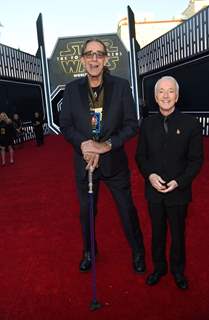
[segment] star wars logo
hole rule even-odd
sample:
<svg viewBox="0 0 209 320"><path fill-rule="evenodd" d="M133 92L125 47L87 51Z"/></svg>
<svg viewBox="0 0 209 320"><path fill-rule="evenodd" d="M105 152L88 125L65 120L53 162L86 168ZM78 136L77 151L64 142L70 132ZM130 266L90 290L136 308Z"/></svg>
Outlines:
<svg viewBox="0 0 209 320"><path fill-rule="evenodd" d="M72 41L66 43L66 49L64 49L59 51L59 56L57 56L57 63L59 63L64 73L70 75L74 77L79 77L84 75L85 74L85 70L80 60L81 52L84 41ZM122 52L119 50L118 46L114 45L113 41L110 39L102 39L102 40L105 44L108 52L108 56L109 58L107 66L110 71L116 69L120 60L121 55L122 57Z"/></svg>

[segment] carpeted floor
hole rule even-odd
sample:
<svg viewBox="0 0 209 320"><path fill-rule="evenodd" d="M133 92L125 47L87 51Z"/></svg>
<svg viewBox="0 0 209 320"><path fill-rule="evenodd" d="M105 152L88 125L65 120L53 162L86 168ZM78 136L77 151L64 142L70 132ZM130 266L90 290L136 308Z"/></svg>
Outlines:
<svg viewBox="0 0 209 320"><path fill-rule="evenodd" d="M209 138L204 138L205 160L202 171L194 183L194 198L190 208L187 223L187 275L190 281L190 290L183 292L177 289L170 274L163 278L157 287L150 288L144 284L148 272L152 270L150 248L150 225L143 193L143 181L137 170L134 160L135 146L135 138L127 146L132 174L133 195L136 205L139 210L140 219L145 239L146 255L148 271L143 277L133 272L131 264L131 253L122 231L115 206L107 189L102 185L99 203L99 214L97 220L97 236L99 247L99 255L97 259L97 297L104 307L94 312L90 311L89 306L92 297L91 274L81 274L78 269L82 248L79 219L79 210L75 187L71 146L65 142L62 136L47 136L45 140L45 146L37 147L33 141L25 143L23 148L15 150L15 164L0 168L0 202L1 206L0 225L0 320L86 320L90 319L109 320L133 320L137 319L146 320L209 320L209 257L208 253L209 231Z"/></svg>

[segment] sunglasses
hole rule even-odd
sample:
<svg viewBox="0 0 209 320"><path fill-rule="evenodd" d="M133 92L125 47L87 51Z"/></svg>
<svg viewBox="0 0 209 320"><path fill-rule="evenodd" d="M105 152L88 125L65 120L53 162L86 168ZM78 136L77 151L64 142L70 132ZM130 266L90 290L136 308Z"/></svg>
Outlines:
<svg viewBox="0 0 209 320"><path fill-rule="evenodd" d="M88 59L93 59L94 57L95 55L97 59L101 59L105 57L107 55L106 52L102 51L93 52L91 51L86 51L88 52L84 52L83 55L84 56Z"/></svg>

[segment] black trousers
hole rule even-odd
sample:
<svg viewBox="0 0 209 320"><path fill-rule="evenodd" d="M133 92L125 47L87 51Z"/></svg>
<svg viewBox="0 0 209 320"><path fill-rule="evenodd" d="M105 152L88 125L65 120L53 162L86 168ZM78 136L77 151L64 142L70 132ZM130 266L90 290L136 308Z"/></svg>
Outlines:
<svg viewBox="0 0 209 320"><path fill-rule="evenodd" d="M37 145L42 145L44 141L44 136L43 129L42 125L38 126L35 126L34 129L35 137Z"/></svg>
<svg viewBox="0 0 209 320"><path fill-rule="evenodd" d="M154 270L162 273L166 273L168 268L167 266L166 251L166 246L167 224L169 225L170 229L171 238L170 257L170 269L172 273L178 272L183 273L185 268L185 221L187 210L188 205L167 206L163 203L152 203L148 203L150 218L151 216L152 230L152 256L153 260Z"/></svg>
<svg viewBox="0 0 209 320"><path fill-rule="evenodd" d="M131 191L129 170L123 171L112 177L104 177L101 172L99 168L93 173L93 185L94 207L94 217L97 213L97 205L100 181L104 181L107 186L111 192L114 199L116 203L122 224L125 235L132 250L133 254L138 253L144 256L145 253L142 234L138 217L136 208L133 202ZM80 223L81 221L84 249L85 251L89 251L91 246L90 241L90 225L89 216L88 181L86 177L85 180L81 180L77 179L77 184L80 206ZM110 226L111 228L111 221Z"/></svg>

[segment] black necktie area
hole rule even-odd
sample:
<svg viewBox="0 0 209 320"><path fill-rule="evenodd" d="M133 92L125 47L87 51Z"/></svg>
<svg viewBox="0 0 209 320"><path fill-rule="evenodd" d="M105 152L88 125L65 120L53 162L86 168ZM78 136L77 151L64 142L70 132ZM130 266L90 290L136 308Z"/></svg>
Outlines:
<svg viewBox="0 0 209 320"><path fill-rule="evenodd" d="M167 135L168 131L168 117L164 117L163 123L165 132Z"/></svg>

